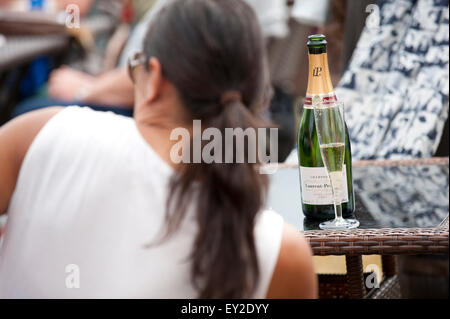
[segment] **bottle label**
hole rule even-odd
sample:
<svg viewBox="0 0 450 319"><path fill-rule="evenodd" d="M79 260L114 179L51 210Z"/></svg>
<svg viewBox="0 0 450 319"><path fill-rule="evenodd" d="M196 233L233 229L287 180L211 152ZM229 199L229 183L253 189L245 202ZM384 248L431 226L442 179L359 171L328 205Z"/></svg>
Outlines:
<svg viewBox="0 0 450 319"><path fill-rule="evenodd" d="M300 166L302 199L304 204L313 205L333 205L333 193L329 178L325 167L306 167ZM342 189L342 203L348 202L348 193L346 169L345 163L343 168Z"/></svg>

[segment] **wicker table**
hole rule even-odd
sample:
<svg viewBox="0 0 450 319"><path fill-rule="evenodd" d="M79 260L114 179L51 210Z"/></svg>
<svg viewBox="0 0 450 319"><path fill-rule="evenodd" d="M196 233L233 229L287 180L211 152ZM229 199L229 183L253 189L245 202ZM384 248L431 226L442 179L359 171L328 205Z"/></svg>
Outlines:
<svg viewBox="0 0 450 319"><path fill-rule="evenodd" d="M336 297L359 298L400 298L400 290L396 267L396 255L448 254L449 158L435 158L402 161L361 161L353 163L353 173L356 203L355 217L362 223L360 229L341 231L324 231L318 229L318 222L305 220L301 210L299 181L297 165L282 165L276 174L271 176L272 181L269 196L269 206L282 215L286 221L296 226L303 231L312 248L314 255L322 256L329 255L346 255L347 275L319 275L320 296L324 298ZM367 289L365 283L362 262L362 255L381 255L384 276L379 288Z"/></svg>

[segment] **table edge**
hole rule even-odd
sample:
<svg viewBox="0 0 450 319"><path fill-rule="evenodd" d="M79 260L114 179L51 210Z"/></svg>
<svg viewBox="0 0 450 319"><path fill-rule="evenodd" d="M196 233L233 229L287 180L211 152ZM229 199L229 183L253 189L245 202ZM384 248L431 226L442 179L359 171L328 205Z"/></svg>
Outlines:
<svg viewBox="0 0 450 319"><path fill-rule="evenodd" d="M320 230L302 231L305 237L312 249L314 255L392 255L441 254L448 254L449 238L448 215L445 220L438 226L433 228L392 228L372 229L334 230Z"/></svg>

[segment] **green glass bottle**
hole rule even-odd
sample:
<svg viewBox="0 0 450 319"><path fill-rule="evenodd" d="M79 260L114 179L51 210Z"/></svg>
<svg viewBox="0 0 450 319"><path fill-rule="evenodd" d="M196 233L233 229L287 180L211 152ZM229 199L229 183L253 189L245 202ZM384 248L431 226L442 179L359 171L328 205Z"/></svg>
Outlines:
<svg viewBox="0 0 450 319"><path fill-rule="evenodd" d="M324 35L310 35L307 44L309 52L309 64L308 87L299 128L298 139L298 149L301 195L302 209L306 218L320 220L327 220L334 219L334 210L331 184L330 186L326 170L323 164L314 120L314 112L312 108L312 100L320 97L324 103L332 103L338 101L337 100L331 80L328 66L327 51L327 43ZM353 215L355 207L354 194L353 189L351 147L347 127L346 128L347 136L345 146L344 177L347 185L343 185L343 197L342 208L344 217L349 217Z"/></svg>

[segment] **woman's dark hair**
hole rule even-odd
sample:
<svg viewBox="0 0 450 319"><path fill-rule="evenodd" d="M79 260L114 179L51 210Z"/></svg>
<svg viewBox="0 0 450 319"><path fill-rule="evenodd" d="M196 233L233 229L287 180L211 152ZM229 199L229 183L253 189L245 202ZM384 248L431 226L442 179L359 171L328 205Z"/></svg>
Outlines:
<svg viewBox="0 0 450 319"><path fill-rule="evenodd" d="M225 137L225 128L250 128L267 127L260 115L267 104L268 72L264 43L260 26L252 9L241 0L179 0L167 5L158 15L152 24L144 41L144 51L147 57L156 57L162 65L162 72L166 79L175 86L192 119L201 119L203 128L212 127L219 129ZM267 188L267 178L256 170L257 164L248 163L246 153L244 163L184 164L177 175L171 180L169 197L167 203L168 234L173 233L178 227L194 199L196 218L199 227L192 253L192 278L194 286L198 289L200 298L242 298L252 296L259 277L258 262L254 239L255 219L263 204ZM194 192L194 180L199 185ZM246 139L246 146L252 142Z"/></svg>

